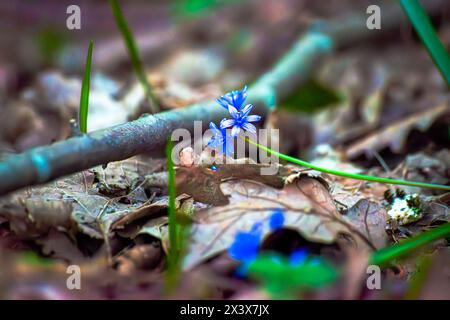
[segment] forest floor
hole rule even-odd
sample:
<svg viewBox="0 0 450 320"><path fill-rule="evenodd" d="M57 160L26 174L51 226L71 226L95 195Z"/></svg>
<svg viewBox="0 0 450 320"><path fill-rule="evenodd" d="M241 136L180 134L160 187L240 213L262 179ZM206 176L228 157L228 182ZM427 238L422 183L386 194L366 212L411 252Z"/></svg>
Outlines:
<svg viewBox="0 0 450 320"><path fill-rule="evenodd" d="M381 269L379 281L367 267L376 251L429 231L450 221L450 192L364 181L326 174L281 160L276 174L266 177L259 174L263 164L237 158L238 164L208 165L204 153L196 163L190 149L183 149L181 163L176 165L176 213L181 221L188 221L183 241L181 271L168 271L169 233L169 180L167 160L162 149L70 174L45 184L25 188L0 196L0 298L15 299L244 299L288 298L317 299L450 299L450 262L449 237L440 239ZM313 76L257 124L257 128L279 129L279 151L323 167L346 172L445 185L450 185L450 103L447 86L410 26L400 25L397 31L332 52L314 72ZM312 21L334 19L353 11L365 13L365 1L330 1L327 6L297 0L263 1L227 6L174 27L162 27L153 33L146 32L145 14L153 15L164 26L169 24L164 4L140 13L142 2L130 2L129 15L136 14L132 23L156 99L164 112L220 97L229 91L241 89L269 69L309 27ZM0 121L0 161L10 155L76 135L71 119L77 119L86 42L83 34L67 46L67 38L58 50L51 47L25 51L36 36L42 45L48 37L60 37L47 30L37 36L25 28L17 56L6 49L0 61L1 116ZM91 82L88 133L131 121L151 111L138 81L135 77L114 24L92 26L90 21L86 28L97 31ZM443 43L450 46L450 6L433 18ZM168 275L179 272L175 291L168 292ZM78 285L71 276L80 268L81 290L70 290ZM92 6L110 12L95 1ZM75 63L77 54L83 56L79 65ZM114 30L101 39L104 30ZM47 62L49 50L54 60Z"/></svg>

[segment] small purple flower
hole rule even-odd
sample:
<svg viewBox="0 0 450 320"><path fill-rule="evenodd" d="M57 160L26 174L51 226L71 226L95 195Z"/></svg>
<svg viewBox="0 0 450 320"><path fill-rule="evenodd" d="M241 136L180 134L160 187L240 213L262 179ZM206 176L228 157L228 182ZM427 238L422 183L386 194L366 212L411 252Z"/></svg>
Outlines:
<svg viewBox="0 0 450 320"><path fill-rule="evenodd" d="M208 146L212 148L217 150L220 154L224 154L227 156L231 156L234 151L234 142L233 138L228 130L224 129L219 129L212 121L209 126L213 133L213 135L209 141Z"/></svg>
<svg viewBox="0 0 450 320"><path fill-rule="evenodd" d="M273 214L270 216L269 221L269 226L271 230L276 230L282 227L285 221L283 210L279 209L277 210L275 210Z"/></svg>
<svg viewBox="0 0 450 320"><path fill-rule="evenodd" d="M260 243L262 236L262 223L255 223L252 228L249 232L245 232L241 231L236 234L235 239L233 243L229 248L228 253L232 258L241 262L248 262L254 260L258 254Z"/></svg>
<svg viewBox="0 0 450 320"><path fill-rule="evenodd" d="M256 134L256 127L250 122L256 122L261 120L261 116L257 115L249 115L253 107L251 104L247 104L240 112L239 110L233 106L229 105L228 109L233 119L223 119L220 124L220 128L224 129L232 127L231 136L233 137L237 137L241 129L251 132Z"/></svg>
<svg viewBox="0 0 450 320"><path fill-rule="evenodd" d="M239 110L241 109L247 97L247 86L243 86L245 87L241 90L236 90L229 92L217 99L216 100L221 106L228 110L229 106L231 106Z"/></svg>

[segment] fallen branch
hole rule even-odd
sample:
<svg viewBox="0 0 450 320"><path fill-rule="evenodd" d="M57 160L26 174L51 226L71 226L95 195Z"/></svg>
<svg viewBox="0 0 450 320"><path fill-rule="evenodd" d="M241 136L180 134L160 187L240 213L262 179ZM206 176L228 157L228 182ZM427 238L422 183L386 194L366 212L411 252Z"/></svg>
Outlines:
<svg viewBox="0 0 450 320"><path fill-rule="evenodd" d="M141 117L137 120L49 145L32 149L23 153L9 156L0 165L0 195L27 186L46 182L59 177L113 161L121 160L165 145L167 138L177 128L193 129L194 120L201 120L206 124L219 121L227 115L225 108L217 108L214 102L204 102L184 108ZM263 116L279 101L283 100L290 93L307 80L326 55L334 49L379 35L379 31L366 29L366 15L360 15L326 25L319 25L303 35L288 53L277 63L273 69L262 76L248 91L248 100L254 104L257 113ZM382 8L383 23L383 32L387 32L399 26L406 19L398 6L395 4ZM427 1L426 7L432 15L441 9L443 0Z"/></svg>

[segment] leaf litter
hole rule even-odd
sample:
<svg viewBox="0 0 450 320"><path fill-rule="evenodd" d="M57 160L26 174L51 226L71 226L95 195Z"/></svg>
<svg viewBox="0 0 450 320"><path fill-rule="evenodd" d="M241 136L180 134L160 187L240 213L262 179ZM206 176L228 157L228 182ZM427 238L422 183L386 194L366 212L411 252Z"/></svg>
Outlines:
<svg viewBox="0 0 450 320"><path fill-rule="evenodd" d="M178 196L175 203L178 209L188 213L192 220L188 247L183 262L183 268L188 274L216 259L221 260L238 232L251 229L255 221L267 221L275 210L283 209L285 220L283 229L298 233L306 245L324 247L337 245L332 256L347 256L351 259L350 251L365 255L389 244L392 240L417 234L433 225L448 221L450 216L448 195L424 197L424 214L422 219L410 225L389 229L386 209L381 195L387 188L381 185L378 197L372 190L377 184L367 185L340 177L334 177L290 165L280 165L279 173L274 176L260 176L254 174L264 166L241 160L240 171L235 170L236 164L219 165L216 172L207 165L177 168ZM98 167L72 175L43 186L30 188L2 198L0 202L1 216L15 234L25 239L31 239L38 245L43 256L65 262L84 261L93 253L87 253L78 239L80 234L105 242L111 266L123 277L142 272L161 272L164 258L168 251L168 220L166 215L168 200L163 187L167 183L164 168L156 166L159 172L152 172L153 168L135 158ZM263 239L270 241L271 230L267 226L262 229ZM103 256L98 246L94 251L95 256ZM341 166L346 166L343 161L333 158ZM360 282L350 277L354 287ZM117 247L117 243L122 241L127 244Z"/></svg>
<svg viewBox="0 0 450 320"><path fill-rule="evenodd" d="M408 187L401 188L408 194L419 193L423 212L419 220L403 225L389 225L384 191L397 188L332 176L282 163L276 176L258 175L261 165L239 158L240 164L217 165L216 171L205 165L177 167L177 208L192 220L191 231L178 296L183 298L268 297L261 287L235 276L236 264L226 252L239 232L249 231L255 223L269 220L274 210L284 208L285 224L276 234L264 224L262 251L279 249L273 242L281 233L281 251L302 248L328 259L336 266L347 270L335 287L304 298L398 298L398 287L405 292L414 273L417 255L406 261L399 261L383 275L383 279L395 278L392 287L383 281L383 290L367 292L364 288L365 270L369 254L374 250L432 229L450 220L449 196L440 192ZM10 298L160 298L168 245L168 220L167 173L164 160L144 155L83 171L41 186L28 188L0 198L0 247L9 249L0 252L0 296ZM281 106L267 117L266 127L279 128L281 139L280 152L302 157L313 148L310 158L315 164L345 171L443 184L450 182L448 140L448 93L424 52L410 44L407 48L391 44L371 50L370 45L337 52L317 70L313 86L317 96L326 91L332 105L325 107L323 101L306 101L308 110L303 109L304 92L297 92L289 105ZM164 109L178 108L217 96L230 87L237 87L252 78L292 40L291 34L278 44L272 46L277 28L285 33L287 24L296 22L292 37L303 22L288 7L288 1L277 5L286 13L271 21L264 20L264 31L250 26L243 36L248 44L236 51L206 46L196 50L181 48L147 75ZM58 72L42 72L12 101L6 101L0 128L1 156L78 134L69 121L76 117L81 81ZM138 117L149 110L145 103L145 95L135 81L118 80L94 73L89 130L109 127ZM82 291L69 293L60 286L65 283L67 265L73 262L80 264L87 282ZM438 298L446 283L438 267L446 264L441 262L434 265L423 285L432 287L425 292ZM201 32L202 37L224 37L224 29L244 23L224 17L226 21ZM433 261L448 261L448 243L443 240L426 248ZM264 5L252 9L257 13L249 20L259 21L271 7ZM230 57L237 60L237 66L226 65ZM186 65L198 71L193 77ZM44 287L34 280L39 279L48 285ZM334 6L330 4L330 13L335 14ZM314 106L323 108L312 113ZM265 52L260 58L254 52Z"/></svg>

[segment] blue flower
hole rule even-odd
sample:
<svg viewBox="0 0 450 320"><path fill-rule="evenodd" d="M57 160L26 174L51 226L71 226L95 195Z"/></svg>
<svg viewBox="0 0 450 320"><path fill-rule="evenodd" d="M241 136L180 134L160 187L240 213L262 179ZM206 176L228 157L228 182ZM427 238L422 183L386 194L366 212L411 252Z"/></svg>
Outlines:
<svg viewBox="0 0 450 320"><path fill-rule="evenodd" d="M241 109L247 97L247 86L245 86L242 90L238 90L232 91L224 95L217 99L216 100L221 106L228 110L229 106L231 106L239 110Z"/></svg>
<svg viewBox="0 0 450 320"><path fill-rule="evenodd" d="M296 249L291 255L289 259L290 264L293 265L299 265L305 262L308 256L308 253L306 249Z"/></svg>
<svg viewBox="0 0 450 320"><path fill-rule="evenodd" d="M241 231L236 234L235 239L233 243L229 248L229 255L234 259L243 262L249 262L256 258L262 238L262 232L263 224L264 223L260 222L255 223L250 231L246 232ZM284 217L282 209L274 211L274 212L269 219L269 226L272 231L278 229L282 227L284 223Z"/></svg>
<svg viewBox="0 0 450 320"><path fill-rule="evenodd" d="M234 151L234 141L228 129L228 133L226 129L219 129L212 121L209 126L213 133L213 135L209 141L208 146L212 148L217 150L219 154L224 154L227 156L231 156Z"/></svg>
<svg viewBox="0 0 450 320"><path fill-rule="evenodd" d="M276 230L282 227L284 223L285 220L283 212L281 209L277 209L279 210L275 210L274 213L270 216L269 221L269 225L271 230Z"/></svg>
<svg viewBox="0 0 450 320"><path fill-rule="evenodd" d="M249 262L255 259L258 254L261 238L262 240L262 224L259 222L253 225L252 229L248 232L243 232L241 231L236 234L235 239L233 243L229 248L228 253L232 258L241 262Z"/></svg>
<svg viewBox="0 0 450 320"><path fill-rule="evenodd" d="M251 104L247 104L242 110L238 111L238 109L233 106L229 105L228 109L233 119L223 119L220 124L220 128L224 129L232 127L231 136L233 137L237 137L241 129L251 132L256 134L256 129L254 125L249 122L256 122L261 120L261 116L257 115L249 115L249 114L253 107Z"/></svg>

